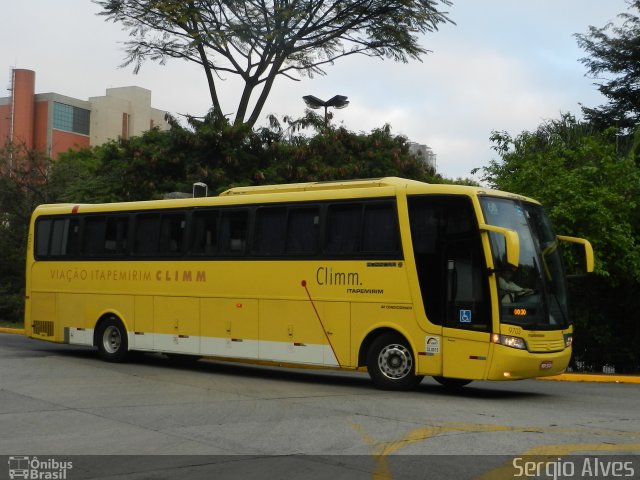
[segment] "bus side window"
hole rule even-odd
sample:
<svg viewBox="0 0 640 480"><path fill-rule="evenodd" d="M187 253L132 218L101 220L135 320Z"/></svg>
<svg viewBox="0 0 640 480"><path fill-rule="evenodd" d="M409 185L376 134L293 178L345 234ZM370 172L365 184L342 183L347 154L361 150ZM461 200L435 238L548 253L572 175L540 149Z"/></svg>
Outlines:
<svg viewBox="0 0 640 480"><path fill-rule="evenodd" d="M218 226L219 212L216 210L195 211L192 218L192 235L190 251L194 254L213 254L218 252Z"/></svg>
<svg viewBox="0 0 640 480"><path fill-rule="evenodd" d="M76 256L78 254L79 238L79 224L78 219L60 218L54 219L42 219L37 222L36 231L35 255L39 258Z"/></svg>
<svg viewBox="0 0 640 480"><path fill-rule="evenodd" d="M49 219L39 219L36 224L35 253L37 258L41 258L46 257L49 253L49 244L51 239L51 235L52 225L53 221Z"/></svg>
<svg viewBox="0 0 640 480"><path fill-rule="evenodd" d="M179 213L149 214L139 214L136 218L134 249L135 254L154 256L154 255L167 256L176 256L183 252L184 241L186 230L186 215L180 211Z"/></svg>
<svg viewBox="0 0 640 480"><path fill-rule="evenodd" d="M84 218L83 239L82 251L84 255L93 256L99 255L104 253L105 244L106 222L106 216L93 216Z"/></svg>
<svg viewBox="0 0 640 480"><path fill-rule="evenodd" d="M318 253L320 224L320 213L318 207L291 207L289 211L286 238L286 253L295 254L314 254Z"/></svg>
<svg viewBox="0 0 640 480"><path fill-rule="evenodd" d="M417 273L426 315L430 322L441 326L445 315L445 305L444 301L446 293L445 286L446 278L443 264L444 262L443 242L441 235L443 213L439 197L419 197L409 199L410 228Z"/></svg>
<svg viewBox="0 0 640 480"><path fill-rule="evenodd" d="M326 247L327 253L341 255L350 254L358 252L360 237L362 210L362 204L336 204L329 206L328 211L327 228Z"/></svg>
<svg viewBox="0 0 640 480"><path fill-rule="evenodd" d="M122 254L127 251L128 239L129 218L121 216L108 216L106 219L106 223L104 245L104 253L109 255Z"/></svg>
<svg viewBox="0 0 640 480"><path fill-rule="evenodd" d="M159 253L165 255L177 255L183 252L184 239L186 231L186 215L182 213L170 213L161 216L159 243Z"/></svg>
<svg viewBox="0 0 640 480"><path fill-rule="evenodd" d="M160 231L160 214L140 214L136 216L135 223L134 248L134 253L141 255L153 255L158 253L158 242Z"/></svg>
<svg viewBox="0 0 640 480"><path fill-rule="evenodd" d="M80 223L78 219L69 219L68 222L67 227L65 231L65 237L67 237L63 239L63 245L66 245L66 249L61 253L68 256L76 256L79 254L80 240Z"/></svg>
<svg viewBox="0 0 640 480"><path fill-rule="evenodd" d="M244 254L246 248L248 219L248 210L234 211L225 211L221 212L221 216L219 238L220 252L224 254Z"/></svg>
<svg viewBox="0 0 640 480"><path fill-rule="evenodd" d="M389 203L379 204L366 204L363 221L362 251L368 253L397 253L399 249L399 241L398 224L395 211L395 206Z"/></svg>
<svg viewBox="0 0 640 480"><path fill-rule="evenodd" d="M287 209L283 207L262 207L257 209L256 216L254 242L254 246L256 254L270 256L283 254L285 249L286 235Z"/></svg>

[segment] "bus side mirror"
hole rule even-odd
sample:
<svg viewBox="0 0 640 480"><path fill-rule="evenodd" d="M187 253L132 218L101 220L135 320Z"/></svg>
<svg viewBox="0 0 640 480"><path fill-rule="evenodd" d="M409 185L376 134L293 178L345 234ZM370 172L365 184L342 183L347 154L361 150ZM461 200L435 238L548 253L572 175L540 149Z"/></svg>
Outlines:
<svg viewBox="0 0 640 480"><path fill-rule="evenodd" d="M498 233L503 236L505 240L506 260L509 265L515 268L519 268L520 244L518 235L516 231L502 227L484 224L480 224L480 230L482 231Z"/></svg>
<svg viewBox="0 0 640 480"><path fill-rule="evenodd" d="M574 237L557 235L558 240L576 244L579 244L583 246L585 253L585 261L586 269L587 273L592 273L594 269L594 256L593 249L591 244L588 240L580 238Z"/></svg>

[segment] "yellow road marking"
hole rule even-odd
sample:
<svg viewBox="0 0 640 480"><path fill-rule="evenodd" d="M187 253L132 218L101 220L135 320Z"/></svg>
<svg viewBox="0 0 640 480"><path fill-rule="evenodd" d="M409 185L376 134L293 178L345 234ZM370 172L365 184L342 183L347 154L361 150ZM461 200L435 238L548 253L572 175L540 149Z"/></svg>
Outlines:
<svg viewBox="0 0 640 480"><path fill-rule="evenodd" d="M393 479L389 466L388 456L409 445L450 432L510 432L525 433L529 432L550 433L578 433L596 435L631 437L640 437L640 432L623 432L590 430L573 428L545 427L521 427L487 424L479 424L460 422L452 422L441 426L423 427L411 430L398 438L383 442L379 442L358 423L352 422L351 427L361 435L364 443L368 445L375 462L375 467L372 478L376 480L389 480ZM640 451L640 444L599 444L575 444L543 445L530 448L521 454L512 458L527 456L527 461L537 461L545 464L555 462L562 456L577 452L603 452ZM482 475L478 480L494 480L513 479L516 470L511 459L503 465Z"/></svg>

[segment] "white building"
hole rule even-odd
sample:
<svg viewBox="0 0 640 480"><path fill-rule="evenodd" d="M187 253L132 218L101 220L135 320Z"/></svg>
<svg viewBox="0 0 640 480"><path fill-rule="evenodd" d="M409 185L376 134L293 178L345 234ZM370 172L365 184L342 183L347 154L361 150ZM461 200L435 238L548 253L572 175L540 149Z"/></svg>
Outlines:
<svg viewBox="0 0 640 480"><path fill-rule="evenodd" d="M429 146L421 144L414 142L409 142L409 148L410 152L422 158L426 166L436 171L437 162L436 164L437 156Z"/></svg>

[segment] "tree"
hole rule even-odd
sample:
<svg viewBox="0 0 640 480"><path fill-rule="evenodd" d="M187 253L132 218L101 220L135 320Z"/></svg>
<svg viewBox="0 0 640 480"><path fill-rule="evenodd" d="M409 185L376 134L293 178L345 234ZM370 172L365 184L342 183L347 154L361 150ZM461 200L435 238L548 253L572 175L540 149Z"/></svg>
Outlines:
<svg viewBox="0 0 640 480"><path fill-rule="evenodd" d="M169 131L150 130L139 137L123 139L87 149L64 153L52 166L50 189L60 202L97 202L143 200L160 197L174 191L189 192L193 182L206 182L212 193L219 192L232 186L316 181L387 176L401 176L427 181L439 181L439 177L422 160L410 152L408 138L393 134L388 125L368 133L355 133L343 128L326 128L322 119L309 111L306 117L295 120L287 119L285 128L273 116L271 126L253 130L245 124L235 125L222 116L212 113L201 119L190 118L188 128L173 122ZM316 129L316 134L310 137L294 132L299 126Z"/></svg>
<svg viewBox="0 0 640 480"><path fill-rule="evenodd" d="M25 257L30 217L31 213L37 204L49 201L47 169L48 159L36 151L28 150L21 145L8 144L0 150L0 319L18 322L22 321L24 308Z"/></svg>
<svg viewBox="0 0 640 480"><path fill-rule="evenodd" d="M636 167L634 159L638 141L630 154L619 155L615 128L602 132L587 123L581 123L568 113L560 119L546 122L533 132L523 132L515 138L504 132L493 132L491 139L495 149L501 157L501 161L492 160L484 170L484 179L493 187L535 197L547 206L548 213L558 230L570 232L574 235L590 239L596 251L596 273L615 282L620 278L631 278L640 283L640 226L636 221L640 206L640 170Z"/></svg>
<svg viewBox="0 0 640 480"><path fill-rule="evenodd" d="M600 128L615 126L632 132L640 122L640 51L640 17L630 11L619 15L623 21L620 27L610 23L601 28L590 26L588 34L576 34L578 45L590 55L579 60L588 68L588 74L601 82L596 84L599 90L608 100L607 104L594 108L583 107L583 112L588 120ZM630 1L630 10L640 11L640 0Z"/></svg>
<svg viewBox="0 0 640 480"><path fill-rule="evenodd" d="M573 314L576 324L574 358L584 367L600 371L604 364L615 365L618 372L638 371L640 367L640 354L635 346L640 342L640 324L636 321L640 306L640 172L634 160L640 143L639 131L630 152L620 153L615 127L602 131L590 124L578 122L572 115L565 115L560 119L546 122L533 132L526 131L514 138L504 132L493 132L494 148L501 157L483 169L485 181L493 187L534 197L544 204L558 232L590 239L596 254L596 275L577 279L571 285Z"/></svg>
<svg viewBox="0 0 640 480"><path fill-rule="evenodd" d="M299 135L285 140L281 134L269 149L267 167L263 170L265 178L259 183L280 183L321 181L358 178L372 178L388 176L399 176L424 181L438 181L439 177L423 160L409 151L409 139L400 135L393 135L389 125L375 129L368 133L356 133L343 128L325 128L323 119L309 111L307 117L301 120L307 124L312 124L318 129L316 135L308 138ZM268 133L268 129L261 129L262 134Z"/></svg>
<svg viewBox="0 0 640 480"><path fill-rule="evenodd" d="M419 35L437 30L439 24L450 21L445 13L438 10L438 3L450 5L450 0L355 0L345 1L309 0L93 0L104 9L100 14L128 29L132 40L127 43L124 66L133 64L136 72L147 59L163 62L170 58L178 58L201 65L206 76L214 112L222 113L216 75L232 74L241 77L244 86L235 114L235 123L255 124L278 75L294 79L302 75L325 74L323 67L341 57L360 54L406 62L410 59L417 59L428 51L419 44Z"/></svg>

